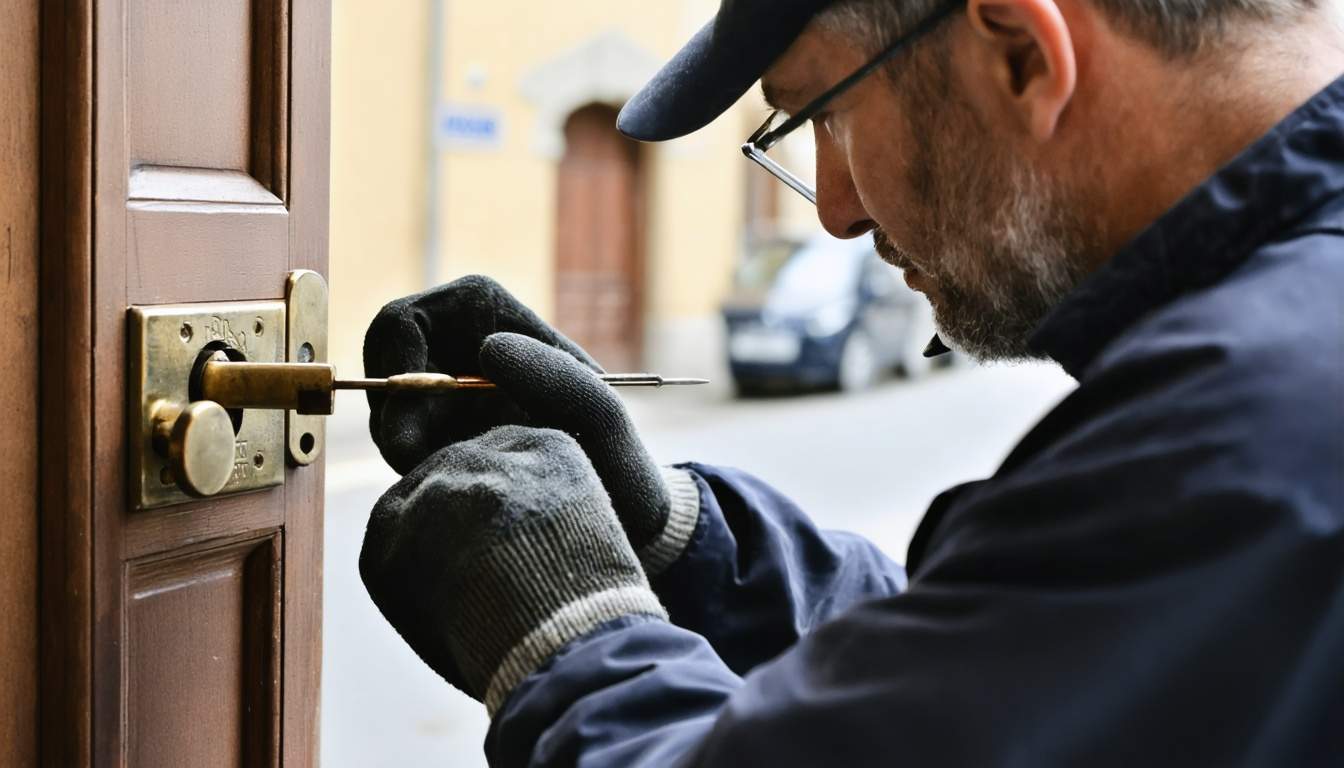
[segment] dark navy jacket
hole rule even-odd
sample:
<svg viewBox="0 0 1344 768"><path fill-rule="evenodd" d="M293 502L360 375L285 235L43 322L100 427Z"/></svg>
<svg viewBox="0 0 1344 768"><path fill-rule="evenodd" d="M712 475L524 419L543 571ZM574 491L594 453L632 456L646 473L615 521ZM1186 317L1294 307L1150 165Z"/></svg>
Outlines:
<svg viewBox="0 0 1344 768"><path fill-rule="evenodd" d="M860 538L817 530L788 500L742 472L695 465L703 506L687 553L654 583L675 624L628 616L572 643L516 689L494 720L485 747L495 766L992 765L1344 765L1344 79L1315 97L1158 220L1058 307L1039 330L1033 342L1079 380L1079 387L1024 438L992 478L954 488L936 498L911 543L906 573Z"/></svg>

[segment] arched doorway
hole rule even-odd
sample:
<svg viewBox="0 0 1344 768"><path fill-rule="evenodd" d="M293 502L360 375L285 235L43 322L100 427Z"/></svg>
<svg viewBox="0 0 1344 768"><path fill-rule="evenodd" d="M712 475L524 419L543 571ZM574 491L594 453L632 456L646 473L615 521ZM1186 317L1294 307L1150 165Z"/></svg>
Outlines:
<svg viewBox="0 0 1344 768"><path fill-rule="evenodd" d="M594 103L574 111L564 124L565 150L558 167L556 259L556 326L586 349L609 371L635 370L640 363L642 335L643 190L638 145L616 132L616 108Z"/></svg>

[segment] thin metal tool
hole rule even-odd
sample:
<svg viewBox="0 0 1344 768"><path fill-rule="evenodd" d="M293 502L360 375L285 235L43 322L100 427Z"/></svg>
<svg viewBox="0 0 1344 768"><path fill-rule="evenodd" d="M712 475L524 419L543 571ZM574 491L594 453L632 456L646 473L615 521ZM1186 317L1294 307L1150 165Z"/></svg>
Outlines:
<svg viewBox="0 0 1344 768"><path fill-rule="evenodd" d="M387 378L336 379L330 387L334 390L370 390L430 394L445 393L464 389L483 390L498 388L495 383L485 378L473 376L453 376L439 373L420 372L395 375ZM708 379L696 378L669 378L649 373L599 374L600 379L614 387L652 387L698 385L708 383Z"/></svg>
<svg viewBox="0 0 1344 768"><path fill-rule="evenodd" d="M400 374L385 378L338 379L334 366L324 363L271 363L232 361L222 352L215 352L202 362L193 376L194 399L212 400L227 409L268 409L291 410L303 415L328 415L334 412L334 393L338 390L377 390L385 392L436 395L462 390L487 390L497 388L494 382L478 376L453 376L440 373L420 372ZM707 379L685 378L668 378L648 373L600 374L610 386L658 387L705 384Z"/></svg>

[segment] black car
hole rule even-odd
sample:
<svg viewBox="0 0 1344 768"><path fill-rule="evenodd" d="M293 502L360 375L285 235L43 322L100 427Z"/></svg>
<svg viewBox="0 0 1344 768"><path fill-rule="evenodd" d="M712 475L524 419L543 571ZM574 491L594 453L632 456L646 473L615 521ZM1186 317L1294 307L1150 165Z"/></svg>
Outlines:
<svg viewBox="0 0 1344 768"><path fill-rule="evenodd" d="M931 361L921 354L935 330L931 310L925 298L905 286L899 270L883 262L874 251L871 235L847 241L820 235L801 243L784 241L768 242L751 252L738 269L734 295L723 305L730 370L740 393L747 394L775 387L835 386L847 391L865 390L891 369L916 378L929 370Z"/></svg>

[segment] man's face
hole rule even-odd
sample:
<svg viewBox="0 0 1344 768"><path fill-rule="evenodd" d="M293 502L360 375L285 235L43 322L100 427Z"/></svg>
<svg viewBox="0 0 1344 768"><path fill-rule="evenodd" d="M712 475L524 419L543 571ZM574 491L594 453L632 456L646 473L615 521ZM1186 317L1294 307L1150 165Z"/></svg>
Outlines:
<svg viewBox="0 0 1344 768"><path fill-rule="evenodd" d="M943 338L980 360L1029 357L1028 338L1052 306L1081 280L1103 246L1099 224L1084 216L1091 191L1043 173L1038 151L1012 138L1014 132L994 124L995 117L979 114L961 94L947 51L956 43L947 32L918 44L893 62L890 73L874 73L830 103L815 122L818 210L824 227L837 237L853 237L872 229L880 256L904 270L908 284L928 296ZM776 105L792 112L864 63L867 56L832 33L811 26L762 79L763 89Z"/></svg>

